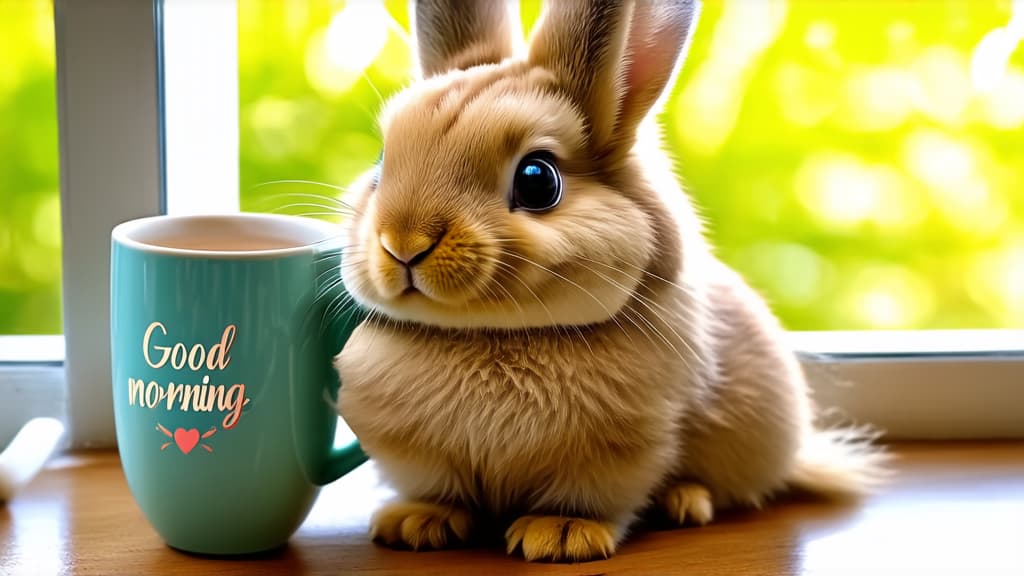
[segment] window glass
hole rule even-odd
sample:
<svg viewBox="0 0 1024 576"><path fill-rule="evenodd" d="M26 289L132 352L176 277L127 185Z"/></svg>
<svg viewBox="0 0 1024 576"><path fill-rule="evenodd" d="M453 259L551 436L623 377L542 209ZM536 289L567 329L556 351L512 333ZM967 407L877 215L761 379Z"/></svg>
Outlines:
<svg viewBox="0 0 1024 576"><path fill-rule="evenodd" d="M678 174L706 218L717 252L762 292L790 330L818 330L1024 327L1024 145L1024 48L1024 2L905 2L800 0L759 3L733 0L706 2L685 65L662 117L669 149L678 162ZM243 209L284 211L330 218L329 201L301 195L336 196L343 193L322 185L277 181L304 180L342 188L376 159L381 145L373 118L382 102L412 78L406 2L295 2L240 0L241 198ZM524 26L535 22L538 3L522 2Z"/></svg>
<svg viewBox="0 0 1024 576"><path fill-rule="evenodd" d="M23 334L58 334L62 333L61 300L61 237L54 31L52 2L32 0L0 0L0 335Z"/></svg>

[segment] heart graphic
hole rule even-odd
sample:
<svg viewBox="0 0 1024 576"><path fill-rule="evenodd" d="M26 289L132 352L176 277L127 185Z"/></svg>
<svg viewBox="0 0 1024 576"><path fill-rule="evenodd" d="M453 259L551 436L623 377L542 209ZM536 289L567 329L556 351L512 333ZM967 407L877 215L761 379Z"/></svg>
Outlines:
<svg viewBox="0 0 1024 576"><path fill-rule="evenodd" d="M174 433L174 440L181 451L185 454L187 454L198 444L200 437L199 431L195 429L186 430L182 428L177 428Z"/></svg>

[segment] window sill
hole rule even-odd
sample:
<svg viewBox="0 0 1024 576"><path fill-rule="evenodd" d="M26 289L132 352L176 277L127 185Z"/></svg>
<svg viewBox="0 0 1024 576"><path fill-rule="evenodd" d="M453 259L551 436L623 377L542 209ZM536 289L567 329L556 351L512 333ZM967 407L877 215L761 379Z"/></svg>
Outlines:
<svg viewBox="0 0 1024 576"><path fill-rule="evenodd" d="M1024 438L1024 330L955 331L789 332L788 342L801 358L816 400L836 421L873 425L890 440ZM0 417L0 445L6 443L30 416L64 417L68 394L64 364L64 337L58 336L0 337ZM115 445L112 417L109 422L92 422L103 432L80 438L73 429L64 442L74 448L109 448ZM102 401L110 387L108 382L89 384L102 394L96 404L109 410L109 402Z"/></svg>
<svg viewBox="0 0 1024 576"><path fill-rule="evenodd" d="M1024 574L1024 558L1019 551L1019 534L1024 533L1024 443L939 443L897 446L899 473L887 490L859 505L842 506L806 501L780 501L757 513L726 513L708 527L637 532L611 560L572 566L543 566L544 574L610 573L746 573L753 565L764 574ZM58 459L0 514L0 573L76 571L107 574L166 573L270 574L407 573L481 574L525 570L525 564L495 548L426 553L387 550L371 544L366 535L369 514L390 492L376 487L377 475L369 464L324 489L310 516L285 549L263 558L225 562L180 554L163 545L132 500L114 452L78 453Z"/></svg>

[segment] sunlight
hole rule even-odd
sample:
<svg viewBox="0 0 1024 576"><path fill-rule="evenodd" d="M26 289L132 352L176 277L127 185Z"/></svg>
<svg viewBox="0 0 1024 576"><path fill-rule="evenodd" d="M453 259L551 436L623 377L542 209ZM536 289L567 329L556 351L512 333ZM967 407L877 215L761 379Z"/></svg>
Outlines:
<svg viewBox="0 0 1024 576"><path fill-rule="evenodd" d="M975 162L971 149L961 141L934 130L917 130L909 135L904 142L905 161L911 174L930 187L938 189L955 189L961 187L970 180L975 171Z"/></svg>
<svg viewBox="0 0 1024 576"><path fill-rule="evenodd" d="M380 51L378 57L372 66L373 73L396 83L406 83L410 78L413 70L414 64L410 46L411 39L395 30L396 26L392 26L392 30L388 35L387 40Z"/></svg>
<svg viewBox="0 0 1024 576"><path fill-rule="evenodd" d="M805 205L823 219L833 224L846 227L854 225L868 218L880 205L883 199L883 195L877 182L859 161L856 157L837 154L828 155L818 154L813 157L799 171L796 178L797 192Z"/></svg>
<svg viewBox="0 0 1024 576"><path fill-rule="evenodd" d="M917 109L931 119L950 127L964 126L966 117L965 112L972 96L968 61L964 55L954 47L946 44L936 44L922 51L912 64L912 72L916 80L917 88L912 94Z"/></svg>
<svg viewBox="0 0 1024 576"><path fill-rule="evenodd" d="M832 49L834 45L837 32L834 24L827 21L817 21L808 25L804 38L805 44L810 48L823 51Z"/></svg>
<svg viewBox="0 0 1024 576"><path fill-rule="evenodd" d="M684 120L675 124L678 136L686 147L701 154L710 155L720 149L734 129L746 92L760 58L775 41L783 29L787 16L788 2L747 3L741 0L725 2L719 22L714 30L708 57L700 64L692 80L682 93L675 110Z"/></svg>
<svg viewBox="0 0 1024 576"><path fill-rule="evenodd" d="M862 268L854 278L852 284L846 287L846 294L844 298L860 323L875 329L891 329L924 321L934 312L935 296L931 286L912 270L901 266L883 265L870 265Z"/></svg>
<svg viewBox="0 0 1024 576"><path fill-rule="evenodd" d="M840 99L840 87L827 75L811 67L787 62L779 65L773 85L776 93L775 99L785 120L795 125L803 127L814 127L833 114Z"/></svg>
<svg viewBox="0 0 1024 576"><path fill-rule="evenodd" d="M660 118L680 183L692 194L724 259L750 277L779 308L786 326L795 329L868 328L886 319L905 292L862 276L864 267L890 266L910 271L929 295L933 312L909 313L902 328L1024 326L1020 275L1006 252L1014 234L1024 234L1024 195L1021 191L1024 149L1019 142L1024 125L1024 54L1019 37L1024 23L1024 0L933 2L708 0L705 4L686 60ZM379 155L381 135L374 119L382 104L406 87L416 74L407 1L383 0L245 0L239 3L240 158L241 202L246 209L273 208L270 188L252 189L258 183L288 176L347 186ZM56 150L55 136L40 137L38 112L23 133L0 130L13 149ZM41 109L46 95L24 76L15 108L4 108L15 118ZM8 202L23 218L6 215L14 247L31 236L33 203ZM56 186L56 161L51 179L33 185L27 171L1 200ZM9 24L0 16L0 54L30 26ZM528 26L536 22L540 0L519 0L518 16ZM0 278L33 285L16 262L0 269ZM975 255L992 251L984 270L974 264ZM968 288L975 283L991 283L988 292ZM59 332L59 315L47 320ZM52 17L38 20L52 28Z"/></svg>
<svg viewBox="0 0 1024 576"><path fill-rule="evenodd" d="M374 60L386 41L391 17L381 2L349 2L342 10L333 16L326 32L325 45L329 62L339 70L354 72L363 72Z"/></svg>
<svg viewBox="0 0 1024 576"><path fill-rule="evenodd" d="M1019 323L1024 320L1024 236L1019 236L1014 240L995 250L981 253L973 257L966 275L968 293L972 299L989 307L998 309L1000 314L1007 316L1006 321Z"/></svg>
<svg viewBox="0 0 1024 576"><path fill-rule="evenodd" d="M1016 69L1009 69L1006 73L999 85L984 94L981 102L983 119L991 126L1001 130L1018 130L1024 127L1024 73Z"/></svg>
<svg viewBox="0 0 1024 576"><path fill-rule="evenodd" d="M832 266L810 247L793 242L759 242L742 251L739 257L745 268L752 270L758 285L770 289L775 296L774 301L790 306L808 306L823 297L827 282L834 273Z"/></svg>
<svg viewBox="0 0 1024 576"><path fill-rule="evenodd" d="M1005 296L1010 313L1017 322L1024 320L1024 244L1015 247L1009 254L1007 259L1004 286Z"/></svg>
<svg viewBox="0 0 1024 576"><path fill-rule="evenodd" d="M839 125L849 132L875 132L890 131L902 125L912 111L912 105L905 95L913 93L915 88L913 78L908 77L905 71L895 67L876 66L868 67L864 66L854 69L847 78L845 88L845 95L840 112L835 116Z"/></svg>
<svg viewBox="0 0 1024 576"><path fill-rule="evenodd" d="M298 106L294 101L266 96L250 104L244 119L259 130L257 139L264 154L271 158L280 158L285 156L295 149L294 143L300 137L287 129L296 121L298 113Z"/></svg>
<svg viewBox="0 0 1024 576"><path fill-rule="evenodd" d="M987 34L978 44L973 53L971 61L971 79L974 90L980 93L987 93L998 87L1005 77L1008 63L1011 56L1024 36L1024 0L1014 0L1011 5L1011 18L1005 27L996 28Z"/></svg>
<svg viewBox="0 0 1024 576"><path fill-rule="evenodd" d="M898 170L883 164L869 164L850 154L838 152L819 152L810 156L800 167L794 180L795 192L806 209L830 225L842 228L850 228L869 221L891 229L909 228L917 224L923 216L921 199L912 185Z"/></svg>
<svg viewBox="0 0 1024 576"><path fill-rule="evenodd" d="M49 194L41 197L43 199L37 204L33 217L32 228L34 240L44 247L59 248L61 244L61 203L59 194Z"/></svg>
<svg viewBox="0 0 1024 576"><path fill-rule="evenodd" d="M934 200L933 204L954 228L978 237L997 235L1009 217L1009 209L998 188L994 190L986 178L986 171L979 167L982 150L940 132L920 130L911 134L905 141L905 162L910 173L928 188Z"/></svg>
<svg viewBox="0 0 1024 576"><path fill-rule="evenodd" d="M4 98L8 92L12 91L34 70L53 59L54 33L51 2L47 0L35 0L27 2L9 3L3 6L5 17L15 21L30 19L30 26L8 28L5 35L0 35L0 54L5 55L0 71L0 99ZM6 57L14 54L17 57Z"/></svg>
<svg viewBox="0 0 1024 576"><path fill-rule="evenodd" d="M1020 511L1005 500L997 497L945 502L921 500L908 495L899 506L891 508L867 508L857 513L856 522L830 530L818 529L801 534L802 550L798 558L799 569L793 572L807 575L860 576L875 574L969 574L990 575L1014 573L1005 568L1020 566L1019 540L1022 523ZM983 523L992 527L991 531L970 531L959 533L948 528L950 522ZM950 551L972 550L976 548L986 552L978 554L951 554ZM919 539L906 538L907 533L921 534ZM976 492L986 493L984 486Z"/></svg>
<svg viewBox="0 0 1024 576"><path fill-rule="evenodd" d="M306 74L315 88L326 95L335 97L347 91L363 76L364 72L375 60L387 41L392 19L381 2L351 2L333 16L326 30L313 36L307 45L305 64Z"/></svg>

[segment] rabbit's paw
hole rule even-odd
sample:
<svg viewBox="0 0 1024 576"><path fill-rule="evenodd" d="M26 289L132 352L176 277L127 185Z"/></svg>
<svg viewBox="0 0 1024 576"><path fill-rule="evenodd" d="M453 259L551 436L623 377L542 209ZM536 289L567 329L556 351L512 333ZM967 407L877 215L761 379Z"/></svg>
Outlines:
<svg viewBox="0 0 1024 576"><path fill-rule="evenodd" d="M371 521L370 536L374 541L390 547L418 550L438 549L455 547L468 541L474 520L467 510L456 507L416 501L399 501L386 504L376 511Z"/></svg>
<svg viewBox="0 0 1024 576"><path fill-rule="evenodd" d="M611 523L586 519L555 516L524 516L517 519L506 532L507 553L512 554L519 548L527 561L573 562L607 558L614 554L616 545L616 527Z"/></svg>
<svg viewBox="0 0 1024 576"><path fill-rule="evenodd" d="M679 483L666 490L660 498L660 505L666 511L670 518L681 525L688 522L699 525L705 525L713 519L713 508L711 496L707 488L702 485L694 483Z"/></svg>

